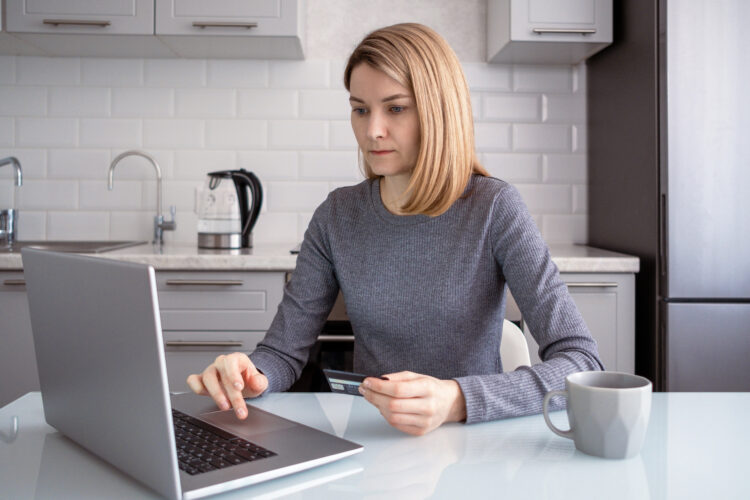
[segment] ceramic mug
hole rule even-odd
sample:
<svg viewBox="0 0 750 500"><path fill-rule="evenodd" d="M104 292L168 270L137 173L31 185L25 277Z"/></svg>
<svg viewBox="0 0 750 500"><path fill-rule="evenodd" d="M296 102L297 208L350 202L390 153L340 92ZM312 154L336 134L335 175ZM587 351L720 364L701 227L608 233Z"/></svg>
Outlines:
<svg viewBox="0 0 750 500"><path fill-rule="evenodd" d="M644 377L625 373L615 372L590 371L575 373L566 377L566 391L550 391L544 396L543 409L545 421L551 430L562 437L573 439L577 449L587 454L607 458L631 458L639 453L644 440L650 414L652 390L652 383ZM549 419L548 408L549 400L555 396L565 396L567 400L567 413L570 427L568 431L557 429Z"/></svg>

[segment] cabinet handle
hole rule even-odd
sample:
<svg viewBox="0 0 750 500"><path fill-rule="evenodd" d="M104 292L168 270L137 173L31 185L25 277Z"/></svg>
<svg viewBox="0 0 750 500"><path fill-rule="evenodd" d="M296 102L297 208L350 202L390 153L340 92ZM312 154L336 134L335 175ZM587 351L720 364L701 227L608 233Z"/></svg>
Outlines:
<svg viewBox="0 0 750 500"><path fill-rule="evenodd" d="M244 343L240 341L168 341L164 343L168 347L241 347Z"/></svg>
<svg viewBox="0 0 750 500"><path fill-rule="evenodd" d="M111 21L101 20L85 20L63 19L44 19L43 24L56 26L63 25L93 26L100 27L106 27L111 25Z"/></svg>
<svg viewBox="0 0 750 500"><path fill-rule="evenodd" d="M616 288L619 284L615 282L572 282L566 284L570 288Z"/></svg>
<svg viewBox="0 0 750 500"><path fill-rule="evenodd" d="M207 27L216 27L223 28L221 27L234 28L242 28L249 29L258 27L258 22L250 22L246 23L238 22L209 22L197 21L192 23L192 26L203 29Z"/></svg>
<svg viewBox="0 0 750 500"><path fill-rule="evenodd" d="M8 279L4 280L3 284L7 286L25 286L25 279Z"/></svg>
<svg viewBox="0 0 750 500"><path fill-rule="evenodd" d="M584 35L595 34L597 30L592 28L593 29L577 29L555 28L533 28L532 31L536 34L580 34Z"/></svg>
<svg viewBox="0 0 750 500"><path fill-rule="evenodd" d="M243 285L243 280L207 280L185 279L168 279L165 284L170 285L184 286L193 285L224 286L239 286Z"/></svg>
<svg viewBox="0 0 750 500"><path fill-rule="evenodd" d="M341 342L354 342L354 335L319 335L317 338L318 341Z"/></svg>

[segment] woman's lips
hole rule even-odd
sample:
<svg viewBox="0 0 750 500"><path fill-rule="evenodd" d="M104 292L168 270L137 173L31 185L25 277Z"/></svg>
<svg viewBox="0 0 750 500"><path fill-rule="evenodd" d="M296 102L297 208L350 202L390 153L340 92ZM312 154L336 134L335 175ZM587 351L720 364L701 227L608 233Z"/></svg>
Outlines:
<svg viewBox="0 0 750 500"><path fill-rule="evenodd" d="M379 156L388 154L393 152L393 150L370 150L370 154L377 155Z"/></svg>

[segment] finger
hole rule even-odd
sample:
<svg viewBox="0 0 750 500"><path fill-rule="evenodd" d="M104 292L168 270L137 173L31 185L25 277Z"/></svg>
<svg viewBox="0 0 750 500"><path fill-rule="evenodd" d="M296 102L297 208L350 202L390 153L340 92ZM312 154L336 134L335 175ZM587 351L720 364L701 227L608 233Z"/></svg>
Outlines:
<svg viewBox="0 0 750 500"><path fill-rule="evenodd" d="M203 384L202 380L200 375L196 374L191 374L187 379L187 384L190 389L196 394L201 395L208 395L208 392Z"/></svg>
<svg viewBox="0 0 750 500"><path fill-rule="evenodd" d="M247 383L245 389L242 393L248 395L245 397L253 397L257 396L262 393L267 389L268 385L268 380L266 376L258 372L258 373L247 378Z"/></svg>
<svg viewBox="0 0 750 500"><path fill-rule="evenodd" d="M245 366L240 366L241 357L233 354L222 357L222 362L218 368L222 377L222 380L225 385L229 384L233 388L240 392L244 388L245 382L243 376L243 372L245 372L247 367Z"/></svg>
<svg viewBox="0 0 750 500"><path fill-rule="evenodd" d="M363 394L368 401L378 408L383 416L390 421L391 417L397 414L407 414L417 416L432 416L434 412L432 410L434 406L430 400L426 398L395 398L382 394L364 389Z"/></svg>
<svg viewBox="0 0 750 500"><path fill-rule="evenodd" d="M244 382L237 382L241 377L237 362L236 357L232 356L220 356L215 363L217 366L221 379L221 383L225 393L229 400L238 418L243 420L247 415L246 404L241 390L237 389L237 385L244 386Z"/></svg>
<svg viewBox="0 0 750 500"><path fill-rule="evenodd" d="M381 375L389 380L396 381L405 380L409 380L421 377L424 375L409 371L401 371L403 372L392 373Z"/></svg>
<svg viewBox="0 0 750 500"><path fill-rule="evenodd" d="M202 374L202 382L207 391L220 409L225 410L230 409L230 404L222 386L219 381L217 371L214 365L210 365Z"/></svg>
<svg viewBox="0 0 750 500"><path fill-rule="evenodd" d="M365 388L373 391L382 394L397 398L408 398L421 397L429 395L429 379L423 376L418 376L420 377L402 380L383 380L371 377L366 378L363 384Z"/></svg>

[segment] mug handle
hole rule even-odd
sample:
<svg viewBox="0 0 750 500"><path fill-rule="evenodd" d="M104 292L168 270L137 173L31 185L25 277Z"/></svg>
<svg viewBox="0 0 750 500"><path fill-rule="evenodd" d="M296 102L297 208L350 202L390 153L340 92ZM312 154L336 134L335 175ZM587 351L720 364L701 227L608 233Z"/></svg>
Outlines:
<svg viewBox="0 0 750 500"><path fill-rule="evenodd" d="M543 403L543 413L545 421L547 425L554 433L558 435L569 439L573 439L573 432L572 428L566 431L559 429L553 425L549 417L548 412L548 407L549 401L552 397L557 396L561 396L568 397L568 392L563 390L564 391L552 391L547 393L544 398Z"/></svg>

